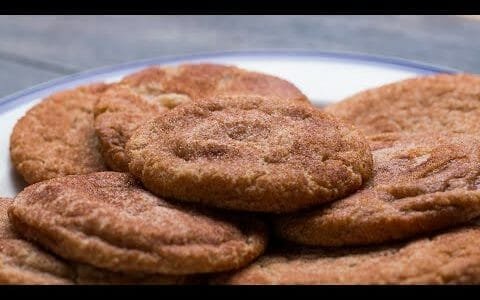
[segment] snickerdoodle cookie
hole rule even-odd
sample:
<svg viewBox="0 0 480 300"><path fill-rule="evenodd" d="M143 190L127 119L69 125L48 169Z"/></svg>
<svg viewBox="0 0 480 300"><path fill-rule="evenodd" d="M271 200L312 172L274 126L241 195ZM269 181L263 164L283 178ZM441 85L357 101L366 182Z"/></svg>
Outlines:
<svg viewBox="0 0 480 300"><path fill-rule="evenodd" d="M148 189L160 196L187 202L196 202L217 207L238 210L270 212L289 212L341 198L359 189L370 176L372 168L372 156L366 140L357 130L308 104L258 96L236 96L217 97L182 105L149 122L136 131L127 144L130 171L141 180Z"/></svg>
<svg viewBox="0 0 480 300"><path fill-rule="evenodd" d="M28 111L25 116L20 119L15 126L11 136L10 147L11 159L16 169L29 184L52 178L73 174L81 174L106 170L103 160L97 148L98 142L95 132L93 120L93 108L97 98L108 86L104 84L94 84L56 93L48 97Z"/></svg>
<svg viewBox="0 0 480 300"><path fill-rule="evenodd" d="M138 127L159 114L180 104L201 98L209 97L221 94L255 94L267 96L274 96L306 102L306 97L292 84L282 79L269 75L245 70L232 66L212 64L186 64L176 67L151 67L126 77L103 95L95 108L95 126L100 142L100 150L106 162L113 170L128 172L128 162L125 152L125 145L132 134Z"/></svg>
<svg viewBox="0 0 480 300"><path fill-rule="evenodd" d="M111 172L101 172L85 175L75 175L53 179L29 186L16 197L13 205L8 211L13 227L25 237L42 245L58 255L70 260L117 272L130 273L154 273L172 275L178 275L213 272L236 269L244 266L261 254L266 246L266 229L263 223L248 216L231 216L197 208L174 205L159 198L142 189L136 180L130 174Z"/></svg>
<svg viewBox="0 0 480 300"><path fill-rule="evenodd" d="M7 214L8 208L12 205L13 201L9 199L0 198L0 284L69 284L73 283L74 273L73 269L67 264L26 241L21 240L12 230Z"/></svg>
<svg viewBox="0 0 480 300"><path fill-rule="evenodd" d="M433 131L446 132L480 134L480 128L480 75L460 74L452 75L442 74L409 79L361 92L338 103L325 108L326 111L336 116L343 118L352 123L367 135L389 132L396 132L400 131L415 132Z"/></svg>
<svg viewBox="0 0 480 300"><path fill-rule="evenodd" d="M369 137L374 159L374 168L372 180L361 190L350 196L325 206L298 214L283 216L276 220L276 231L281 237L301 244L326 246L363 245L401 239L466 222L480 215L480 138L472 135L428 133L386 133Z"/></svg>
<svg viewBox="0 0 480 300"><path fill-rule="evenodd" d="M263 256L249 266L235 273L215 278L212 282L219 284L455 284L480 284L480 248L477 243L480 238L480 229L478 225L470 225L465 227L442 233L432 237L426 237L403 244L392 245L379 248L365 248L333 250L321 249L281 249Z"/></svg>

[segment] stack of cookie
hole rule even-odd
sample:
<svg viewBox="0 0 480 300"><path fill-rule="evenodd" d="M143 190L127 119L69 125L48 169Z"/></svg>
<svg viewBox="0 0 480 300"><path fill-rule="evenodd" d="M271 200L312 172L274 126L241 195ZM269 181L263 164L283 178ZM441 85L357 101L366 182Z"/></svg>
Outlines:
<svg viewBox="0 0 480 300"><path fill-rule="evenodd" d="M480 77L472 75L440 75L412 79L363 92L324 109L314 107L303 93L292 84L276 77L229 66L206 64L189 64L176 67L152 67L130 75L113 84L95 84L57 93L32 108L16 125L12 134L10 148L13 165L29 185L13 199L0 199L0 281L5 283L88 284L359 284L370 283L480 283L480 250L476 245L480 231L474 220L480 216L480 89Z"/></svg>

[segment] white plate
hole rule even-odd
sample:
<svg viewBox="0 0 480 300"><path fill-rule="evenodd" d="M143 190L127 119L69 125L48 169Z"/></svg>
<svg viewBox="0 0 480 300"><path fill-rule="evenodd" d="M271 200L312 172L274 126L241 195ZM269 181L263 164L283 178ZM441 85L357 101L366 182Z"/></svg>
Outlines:
<svg viewBox="0 0 480 300"><path fill-rule="evenodd" d="M12 168L9 157L9 138L14 124L30 108L46 96L57 91L88 83L99 81L114 82L126 74L151 65L173 65L186 62L207 62L231 64L244 68L269 73L291 81L298 87L317 105L323 105L335 102L358 91L391 82L415 76L432 74L442 72L450 73L455 71L402 60L354 54L314 52L230 52L222 53L197 55L164 59L153 59L140 61L84 72L49 82L6 97L0 100L0 177L0 196L13 197L24 187L24 183Z"/></svg>

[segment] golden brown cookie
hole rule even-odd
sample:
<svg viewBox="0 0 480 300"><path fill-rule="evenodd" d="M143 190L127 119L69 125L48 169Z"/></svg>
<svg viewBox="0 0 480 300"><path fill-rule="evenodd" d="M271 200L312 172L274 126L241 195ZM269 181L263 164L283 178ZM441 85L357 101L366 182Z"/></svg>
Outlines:
<svg viewBox="0 0 480 300"><path fill-rule="evenodd" d="M20 239L11 228L7 213L8 208L13 204L12 199L0 198L0 284L71 284L74 277L73 271L68 265L51 255L45 252L34 245Z"/></svg>
<svg viewBox="0 0 480 300"><path fill-rule="evenodd" d="M403 244L399 244L377 248L364 248L335 250L319 249L296 249L288 248L279 250L261 257L251 265L235 273L218 277L212 280L213 283L222 284L454 284L480 284L480 248L477 243L480 238L480 229L478 225L473 225L446 232L430 238L426 237Z"/></svg>
<svg viewBox="0 0 480 300"><path fill-rule="evenodd" d="M127 145L130 171L142 181L148 189L160 196L188 202L195 202L228 209L269 212L288 212L331 201L349 194L358 189L371 174L372 164L371 152L365 139L358 131L310 105L273 98L268 99L260 96L225 96L183 105L167 112L136 131Z"/></svg>
<svg viewBox="0 0 480 300"><path fill-rule="evenodd" d="M136 129L148 120L177 105L193 100L224 94L255 94L267 96L274 96L306 102L309 100L292 84L284 80L270 75L248 71L232 66L212 64L186 64L176 67L151 67L126 77L119 83L115 85L102 97L95 108L95 127L100 140L101 152L106 162L113 170L128 172L128 162L125 152L125 144Z"/></svg>
<svg viewBox="0 0 480 300"><path fill-rule="evenodd" d="M369 137L374 159L374 169L372 179L365 188L350 196L320 208L298 214L280 217L276 221L276 232L285 239L303 244L329 246L356 245L364 245L402 239L439 229L466 222L480 215L480 140L477 136L430 133L407 134L403 133L390 133Z"/></svg>
<svg viewBox="0 0 480 300"><path fill-rule="evenodd" d="M10 145L11 159L16 169L29 184L52 178L73 174L82 174L106 170L106 167L97 148L98 141L95 132L93 121L93 107L98 97L108 86L104 84L94 84L56 93L48 97L28 111L25 116L20 119L15 126L11 136Z"/></svg>
<svg viewBox="0 0 480 300"><path fill-rule="evenodd" d="M16 197L13 205L9 210L9 217L16 230L29 239L37 242L60 256L70 260L117 272L155 273L177 275L212 272L235 269L244 266L262 253L266 245L266 228L262 222L247 216L228 216L214 212L171 204L145 191L131 175L125 173L107 172L100 172L86 175L76 175L53 179L29 186Z"/></svg>
<svg viewBox="0 0 480 300"><path fill-rule="evenodd" d="M478 134L480 133L480 77L476 75L462 74L450 75L442 74L409 79L361 92L338 103L325 108L325 111L348 120L367 135L389 132L396 132L400 131L417 132L433 131Z"/></svg>

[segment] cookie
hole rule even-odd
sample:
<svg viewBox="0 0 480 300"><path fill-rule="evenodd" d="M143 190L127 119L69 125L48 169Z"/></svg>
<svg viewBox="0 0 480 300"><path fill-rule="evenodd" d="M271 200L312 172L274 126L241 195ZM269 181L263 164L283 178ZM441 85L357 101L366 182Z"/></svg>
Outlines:
<svg viewBox="0 0 480 300"><path fill-rule="evenodd" d="M12 199L0 198L0 284L71 284L74 276L73 270L65 263L40 249L34 245L20 239L11 228L7 213L8 208L13 204Z"/></svg>
<svg viewBox="0 0 480 300"><path fill-rule="evenodd" d="M140 178L148 189L160 196L187 202L195 202L226 209L276 213L293 211L340 198L358 189L371 176L372 162L371 152L365 139L358 131L310 105L278 99L251 96L227 96L189 103L169 111L138 129L126 145L130 162L129 166L131 173Z"/></svg>
<svg viewBox="0 0 480 300"><path fill-rule="evenodd" d="M364 245L403 239L466 222L480 215L480 140L477 136L430 133L387 133L369 137L373 153L374 161L373 177L361 191L333 203L311 211L279 217L275 222L275 230L280 237L302 244L327 246Z"/></svg>
<svg viewBox="0 0 480 300"><path fill-rule="evenodd" d="M273 253L264 255L251 265L235 273L221 276L212 279L212 283L221 284L455 284L480 284L480 249L477 244L480 237L480 229L478 225L473 225L440 234L434 237L426 237L403 244L399 244L377 248L343 249L339 250L313 249L280 249Z"/></svg>
<svg viewBox="0 0 480 300"><path fill-rule="evenodd" d="M177 67L151 67L126 77L119 83L113 86L110 91L103 95L95 108L95 126L100 142L101 152L106 162L113 170L118 171L128 172L128 162L125 152L125 144L137 128L148 120L177 105L197 99L215 96L221 94L255 94L267 96L275 96L305 102L309 100L292 84L284 80L270 75L248 71L232 66L209 64L185 64Z"/></svg>
<svg viewBox="0 0 480 300"><path fill-rule="evenodd" d="M421 132L430 131L480 134L480 124L478 120L480 116L480 75L458 74L452 75L442 74L409 79L361 92L338 103L325 108L326 111L334 115L348 120L367 135L389 132Z"/></svg>
<svg viewBox="0 0 480 300"><path fill-rule="evenodd" d="M56 93L48 97L28 111L25 116L18 121L13 130L10 141L10 152L12 161L15 168L23 177L27 183L34 183L52 178L73 174L83 174L106 170L103 160L98 150L98 142L95 132L93 120L93 107L98 97L108 86L104 84L94 84Z"/></svg>
<svg viewBox="0 0 480 300"><path fill-rule="evenodd" d="M16 197L13 205L9 210L9 216L14 228L25 237L38 243L60 256L70 260L115 272L178 275L214 272L235 269L247 264L263 252L267 241L265 224L248 216L227 216L197 208L174 205L157 197L142 189L136 180L130 174L111 172L101 172L85 175L75 175L53 179L29 186Z"/></svg>

